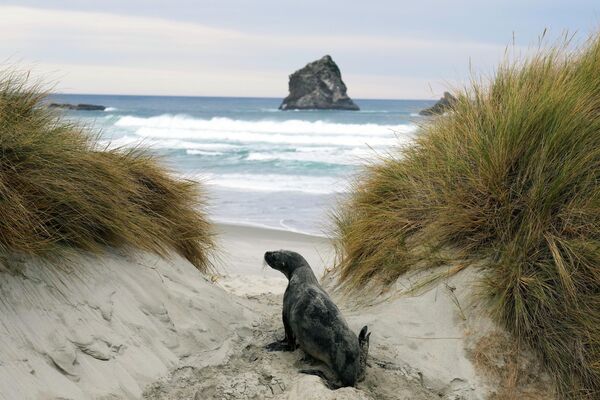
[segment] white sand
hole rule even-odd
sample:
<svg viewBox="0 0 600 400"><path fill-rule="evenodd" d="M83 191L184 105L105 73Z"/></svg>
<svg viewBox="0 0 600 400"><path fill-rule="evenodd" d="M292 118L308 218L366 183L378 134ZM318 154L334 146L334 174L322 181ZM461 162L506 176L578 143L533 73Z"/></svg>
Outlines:
<svg viewBox="0 0 600 400"><path fill-rule="evenodd" d="M281 294L285 291L287 280L281 273L270 268L263 262L264 251L284 249L296 251L304 255L318 276L322 275L326 266L331 266L334 256L332 245L327 239L308 235L283 231L221 224L217 226L219 252L217 256L217 264L219 272L223 275L218 283L232 293L243 296L247 295L268 293Z"/></svg>
<svg viewBox="0 0 600 400"><path fill-rule="evenodd" d="M263 346L284 336L280 314L283 293L288 280L277 271L264 266L263 255L266 250L285 249L297 251L304 255L319 277L332 264L334 253L330 242L325 239L292 233L245 227L220 226L220 244L223 251L219 270L228 270L216 283L235 295L252 302L254 310L260 313L261 317L249 336L237 342L238 352L223 366L199 369L190 364L183 374L182 370L154 385L146 394L151 399L207 398L232 399L437 399L484 399L487 390L477 377L465 351L469 338L464 335L469 327L444 284L418 297L400 296L378 304L358 307L334 294L352 329L357 332L366 323L372 332L370 354L371 358L366 380L356 387L331 391L324 386L319 378L298 373L299 369L310 367L311 363L302 359L302 352L286 353L271 353L264 351ZM462 313L469 313L465 298L469 282L467 274L450 279L447 284L455 288L459 302L465 304ZM472 320L473 326L482 326L481 322ZM407 283L399 282L398 289Z"/></svg>
<svg viewBox="0 0 600 400"><path fill-rule="evenodd" d="M113 254L98 258L80 256L72 259L72 268L43 265L36 261L12 260L0 274L0 399L89 398L214 399L485 399L488 388L481 382L466 354L470 332L489 323L475 318L467 302L469 275L464 273L420 296L414 297L398 295L406 281L399 283L393 297L377 304L361 299L367 306L356 307L334 294L353 331L368 323L371 332L370 364L366 379L356 387L331 391L324 386L319 378L298 373L301 368L316 367L298 351L292 353L266 352L263 346L284 336L280 316L282 297L287 281L280 273L264 266L262 258L265 251L284 248L304 254L319 276L332 263L333 255L331 244L326 239L279 231L222 225L219 229L221 250L217 264L222 276L206 278L179 256L168 262L151 255L126 256Z"/></svg>
<svg viewBox="0 0 600 400"><path fill-rule="evenodd" d="M33 260L11 259L0 271L0 398L8 400L29 399L140 398L145 386L165 375L183 359L199 359L206 364L223 362L230 350L229 343L250 326L257 316L241 299L231 296L207 280L188 262L174 255L172 262L150 255L140 255L134 258L111 254L101 258L74 256L70 264L48 265Z"/></svg>

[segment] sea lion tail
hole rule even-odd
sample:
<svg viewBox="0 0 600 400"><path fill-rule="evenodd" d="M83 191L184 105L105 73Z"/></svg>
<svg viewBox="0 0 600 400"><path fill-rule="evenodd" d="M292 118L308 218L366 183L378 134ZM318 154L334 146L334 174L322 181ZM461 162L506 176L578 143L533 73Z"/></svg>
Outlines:
<svg viewBox="0 0 600 400"><path fill-rule="evenodd" d="M369 344L371 332L368 332L368 327L365 325L361 330L358 337L360 353L360 368L358 377L358 381L364 380L366 372L368 355L369 348Z"/></svg>

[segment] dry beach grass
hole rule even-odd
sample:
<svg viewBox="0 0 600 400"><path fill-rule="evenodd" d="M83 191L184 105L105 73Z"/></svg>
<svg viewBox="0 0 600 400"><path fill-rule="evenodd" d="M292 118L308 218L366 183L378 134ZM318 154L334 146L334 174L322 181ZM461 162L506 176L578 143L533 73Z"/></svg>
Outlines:
<svg viewBox="0 0 600 400"><path fill-rule="evenodd" d="M2 253L15 252L46 257L62 254L68 249L80 249L98 253L107 247L132 247L164 255L171 250L177 251L202 271L209 267L207 253L213 246L211 229L204 212L204 197L196 183L174 179L160 163L142 149L110 150L99 148L95 137L83 128L67 121L55 112L44 107L45 93L22 74L4 70L0 75L0 249Z"/></svg>
<svg viewBox="0 0 600 400"><path fill-rule="evenodd" d="M406 272L446 264L466 266L476 263L483 269L485 278L480 283L481 294L495 320L508 329L518 343L534 350L556 381L560 399L597 399L600 395L600 37L595 37L578 50L567 50L568 45L540 52L526 60L502 64L490 81L477 80L460 94L452 112L425 124L415 143L368 167L356 183L352 197L341 207L336 216L340 255L337 270L347 288L359 288L375 282L384 287Z"/></svg>

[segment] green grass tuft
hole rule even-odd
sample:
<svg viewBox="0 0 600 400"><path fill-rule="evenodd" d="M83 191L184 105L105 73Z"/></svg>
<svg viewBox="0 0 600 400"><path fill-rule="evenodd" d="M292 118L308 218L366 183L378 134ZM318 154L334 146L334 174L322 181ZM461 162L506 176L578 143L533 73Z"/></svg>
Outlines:
<svg viewBox="0 0 600 400"><path fill-rule="evenodd" d="M174 179L156 159L141 149L123 150L108 150L99 148L96 137L78 125L68 122L55 111L47 109L43 104L46 94L35 85L31 85L23 75L4 71L0 75L0 254L15 252L44 257L50 257L62 254L65 250L78 249L99 253L108 247L124 248L129 247L154 252L163 256L174 250L185 257L199 269L205 271L209 266L208 253L213 247L211 227L204 213L204 196L196 183Z"/></svg>
<svg viewBox="0 0 600 400"><path fill-rule="evenodd" d="M526 60L503 64L488 83L476 81L460 94L452 112L424 125L419 136L413 144L369 166L356 184L352 195L335 216L340 249L337 271L347 288L360 288L375 281L385 285L406 272L450 262L483 264L483 291L493 317L510 331L517 340L535 350L549 372L556 378L560 399L600 399L600 38L595 38L579 49L568 51L565 47L540 52Z"/></svg>

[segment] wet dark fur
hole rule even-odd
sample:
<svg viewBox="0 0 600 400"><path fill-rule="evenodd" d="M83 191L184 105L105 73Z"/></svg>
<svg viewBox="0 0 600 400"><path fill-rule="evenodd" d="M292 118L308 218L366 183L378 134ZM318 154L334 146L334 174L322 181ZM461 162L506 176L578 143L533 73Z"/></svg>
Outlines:
<svg viewBox="0 0 600 400"><path fill-rule="evenodd" d="M282 317L286 336L283 341L274 343L267 347L272 350L281 350L294 351L297 346L311 356L325 363L336 375L341 385L330 383L330 387L353 386L363 378L366 365L370 334L366 326L362 329L358 338L349 328L340 311L320 285L307 261L298 253L281 250L280 251L266 252L264 258L268 265L281 272L288 278L289 282L284 296Z"/></svg>

